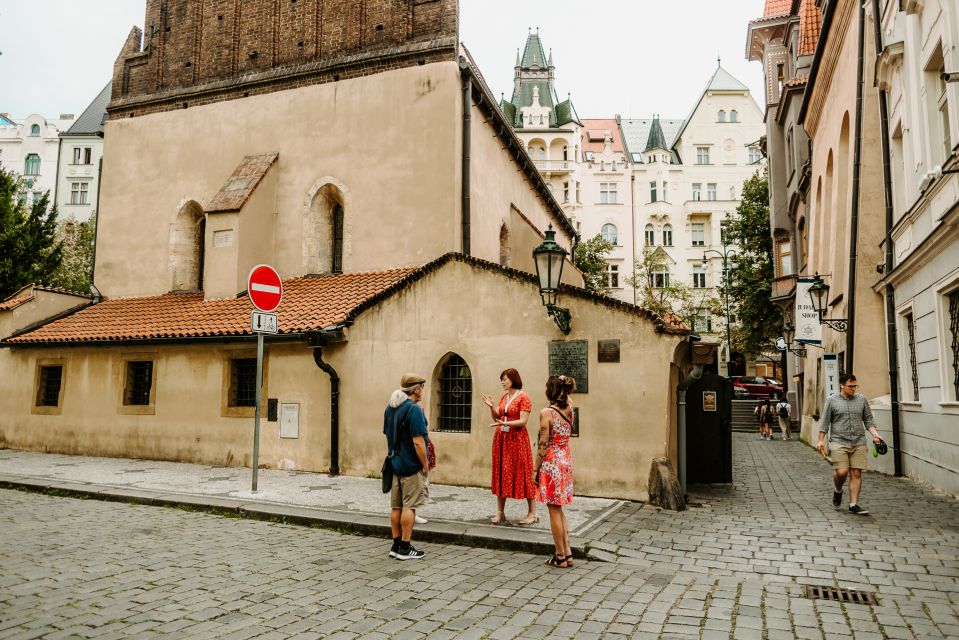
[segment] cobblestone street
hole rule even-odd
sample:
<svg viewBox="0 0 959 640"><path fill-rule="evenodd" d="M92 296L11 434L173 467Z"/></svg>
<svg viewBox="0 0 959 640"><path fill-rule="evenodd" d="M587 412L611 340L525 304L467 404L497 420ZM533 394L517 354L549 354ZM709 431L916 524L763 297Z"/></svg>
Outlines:
<svg viewBox="0 0 959 640"><path fill-rule="evenodd" d="M239 519L175 509L51 496L12 490L0 491L0 638L324 638L619 638L959 638L959 503L910 481L866 473L862 501L874 515L861 518L830 506L830 470L813 450L797 442L768 442L736 433L734 485L690 489L691 510L677 514L634 503L621 508L591 533L593 555L606 562L579 562L569 570L549 569L537 555L425 543L426 560L403 563L387 558L388 541L290 525ZM841 604L804 598L803 584L833 585L876 592L879 605Z"/></svg>

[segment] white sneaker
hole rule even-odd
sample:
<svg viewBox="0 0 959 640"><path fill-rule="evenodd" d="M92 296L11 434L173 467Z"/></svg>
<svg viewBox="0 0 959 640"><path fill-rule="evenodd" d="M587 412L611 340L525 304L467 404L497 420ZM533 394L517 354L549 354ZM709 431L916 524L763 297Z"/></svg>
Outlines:
<svg viewBox="0 0 959 640"><path fill-rule="evenodd" d="M428 519L422 517L416 514L414 520L416 524L424 524L428 523Z"/></svg>

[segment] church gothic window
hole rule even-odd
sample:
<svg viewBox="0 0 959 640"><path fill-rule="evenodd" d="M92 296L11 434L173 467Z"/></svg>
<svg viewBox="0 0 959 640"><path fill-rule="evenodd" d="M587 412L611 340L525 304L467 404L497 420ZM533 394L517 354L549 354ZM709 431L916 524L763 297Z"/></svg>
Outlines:
<svg viewBox="0 0 959 640"><path fill-rule="evenodd" d="M171 228L169 261L171 274L171 291L184 291L203 290L203 277L205 234L205 214L196 202L190 201L181 208Z"/></svg>
<svg viewBox="0 0 959 640"><path fill-rule="evenodd" d="M438 415L439 430L466 433L471 432L472 390L472 383L471 370L463 358L454 353L450 353L440 367L437 389L439 390Z"/></svg>
<svg viewBox="0 0 959 640"><path fill-rule="evenodd" d="M303 249L304 271L311 274L342 273L347 265L349 241L349 226L346 214L346 202L344 192L336 183L328 182L315 191L306 211L304 222L302 245Z"/></svg>

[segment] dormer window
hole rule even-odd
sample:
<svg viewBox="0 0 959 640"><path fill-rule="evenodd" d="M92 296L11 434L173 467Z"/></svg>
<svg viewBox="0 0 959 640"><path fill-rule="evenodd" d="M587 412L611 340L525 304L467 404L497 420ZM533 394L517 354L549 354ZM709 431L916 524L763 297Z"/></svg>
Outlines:
<svg viewBox="0 0 959 640"><path fill-rule="evenodd" d="M35 124L33 124L30 129L30 136L33 137L39 137L41 132L41 129L39 125Z"/></svg>

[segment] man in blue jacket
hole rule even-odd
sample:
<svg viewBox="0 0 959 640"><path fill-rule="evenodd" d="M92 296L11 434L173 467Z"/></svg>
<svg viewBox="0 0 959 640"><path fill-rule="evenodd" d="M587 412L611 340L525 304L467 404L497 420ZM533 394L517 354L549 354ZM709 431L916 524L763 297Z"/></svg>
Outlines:
<svg viewBox="0 0 959 640"><path fill-rule="evenodd" d="M411 545L411 538L415 520L415 510L428 501L428 467L427 444L428 431L426 417L418 404L422 398L425 386L425 378L415 374L407 374L401 377L400 388L393 392L384 414L384 433L387 439L388 453L392 453L393 481L391 493L391 529L393 544L389 555L400 560L421 559L426 555Z"/></svg>

